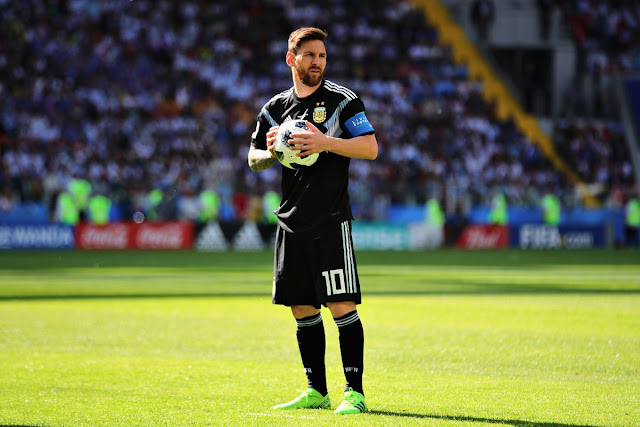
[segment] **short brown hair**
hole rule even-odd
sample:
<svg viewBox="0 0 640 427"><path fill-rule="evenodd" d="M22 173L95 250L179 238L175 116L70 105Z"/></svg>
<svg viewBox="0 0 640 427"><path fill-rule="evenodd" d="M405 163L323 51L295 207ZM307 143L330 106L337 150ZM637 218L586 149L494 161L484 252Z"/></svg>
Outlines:
<svg viewBox="0 0 640 427"><path fill-rule="evenodd" d="M301 44L306 41L311 40L319 40L325 43L328 36L326 32L318 28L312 27L304 27L296 30L291 33L288 40L288 51L297 54Z"/></svg>

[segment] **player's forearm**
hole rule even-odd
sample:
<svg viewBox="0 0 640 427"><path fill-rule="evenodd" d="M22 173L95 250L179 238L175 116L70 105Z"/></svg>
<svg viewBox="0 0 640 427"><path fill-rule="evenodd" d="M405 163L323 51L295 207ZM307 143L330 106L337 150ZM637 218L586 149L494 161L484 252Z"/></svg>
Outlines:
<svg viewBox="0 0 640 427"><path fill-rule="evenodd" d="M248 157L248 163L250 167L254 172L258 172L269 168L274 164L276 159L272 156L270 151L266 150L261 150L252 148L249 152Z"/></svg>
<svg viewBox="0 0 640 427"><path fill-rule="evenodd" d="M328 151L347 157L370 160L376 159L378 154L378 145L375 135L365 135L349 139L329 138L328 145Z"/></svg>

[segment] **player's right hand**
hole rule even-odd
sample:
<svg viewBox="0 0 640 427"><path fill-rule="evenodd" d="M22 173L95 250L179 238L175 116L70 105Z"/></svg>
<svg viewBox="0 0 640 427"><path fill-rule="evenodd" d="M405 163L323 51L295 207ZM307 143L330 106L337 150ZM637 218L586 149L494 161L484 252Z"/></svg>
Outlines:
<svg viewBox="0 0 640 427"><path fill-rule="evenodd" d="M267 150L271 152L272 157L275 158L276 156L274 152L276 136L279 129L279 126L274 126L269 129L269 130L266 135L267 141L266 139L267 145Z"/></svg>

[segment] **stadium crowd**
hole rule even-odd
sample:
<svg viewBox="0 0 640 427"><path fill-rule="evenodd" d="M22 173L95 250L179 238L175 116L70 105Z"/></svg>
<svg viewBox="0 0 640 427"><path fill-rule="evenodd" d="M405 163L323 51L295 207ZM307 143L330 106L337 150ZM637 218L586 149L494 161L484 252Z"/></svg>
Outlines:
<svg viewBox="0 0 640 427"><path fill-rule="evenodd" d="M125 216L143 208L147 194L160 188L174 208L165 211L165 218L195 219L189 203L205 188L217 192L232 218L246 219L254 198L278 187L278 167L256 175L246 165L246 155L257 112L273 93L290 87L290 73L284 61L287 35L295 27L312 24L329 30L327 78L352 88L365 101L380 144L380 156L376 162L356 161L352 163L351 194L358 218L381 219L390 203L422 203L434 197L442 201L447 212L463 212L476 203L488 205L495 194L504 194L510 204L539 205L544 194L555 193L566 207L582 203L572 185L510 121L497 121L492 105L481 98L481 83L469 79L466 68L454 63L449 47L439 44L437 33L425 24L423 13L405 0L361 2L332 0L322 2L277 0L267 1L237 0L231 1L71 0L15 2L0 0L0 148L0 193L5 201L44 201L53 207L57 196L74 177L89 180L95 193L104 194L125 208ZM571 154L612 150L611 162L620 161L620 133L610 132L606 136L584 129L571 133ZM606 181L607 187L618 182L610 162L596 165L581 163L575 165L584 178ZM617 148L604 147L612 140Z"/></svg>
<svg viewBox="0 0 640 427"><path fill-rule="evenodd" d="M640 69L640 9L636 1L632 0L564 0L559 2L572 33L575 38L582 60L578 65L579 69L594 73L609 73L616 70L628 71Z"/></svg>
<svg viewBox="0 0 640 427"><path fill-rule="evenodd" d="M613 92L611 75L618 72L627 73L640 70L640 9L636 1L561 0L558 4L576 45L577 56L575 79L565 95L561 117L555 124L553 136L561 156L579 175L586 182L592 184L593 191L605 196L608 203L615 206L620 204L620 200L634 195L634 178L629 149L625 140L624 132ZM593 94L589 98L583 89L586 85Z"/></svg>
<svg viewBox="0 0 640 427"><path fill-rule="evenodd" d="M554 131L554 139L560 155L587 183L592 183L591 191L596 195L603 196L610 206L620 207L623 199L630 196L634 185L634 176L629 151L625 139L623 126L615 121L591 121L558 119Z"/></svg>

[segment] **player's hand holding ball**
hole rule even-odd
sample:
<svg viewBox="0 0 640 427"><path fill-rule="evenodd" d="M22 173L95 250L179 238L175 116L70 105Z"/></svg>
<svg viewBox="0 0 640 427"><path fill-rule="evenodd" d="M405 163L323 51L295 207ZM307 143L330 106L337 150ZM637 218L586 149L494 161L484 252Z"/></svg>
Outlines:
<svg viewBox="0 0 640 427"><path fill-rule="evenodd" d="M321 152L326 150L324 143L328 137L309 121L304 121L306 127L306 131L292 134L292 150L296 150L299 151L299 156L302 157L314 154L318 154Z"/></svg>
<svg viewBox="0 0 640 427"><path fill-rule="evenodd" d="M276 136L278 132L279 126L272 126L266 134L267 150L271 152L272 157L277 159L277 155L274 152L276 137Z"/></svg>
<svg viewBox="0 0 640 427"><path fill-rule="evenodd" d="M302 167L313 165L317 160L319 155L319 151L314 151L314 145L309 144L312 140L306 138L314 136L315 132L321 132L314 126L310 123L304 120L290 120L282 123L277 130L275 138L274 147L272 152L283 165L291 169L298 169ZM269 135L274 128L271 128L267 136L267 142L269 149Z"/></svg>

